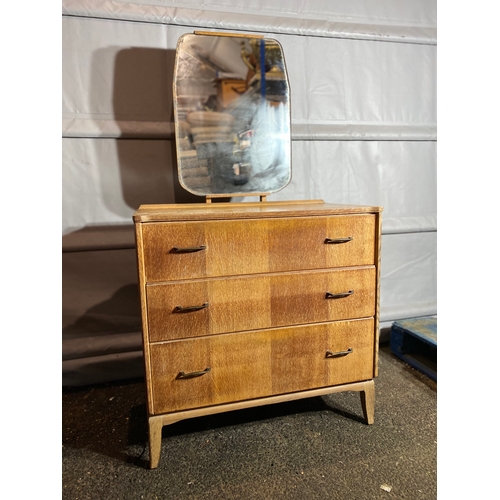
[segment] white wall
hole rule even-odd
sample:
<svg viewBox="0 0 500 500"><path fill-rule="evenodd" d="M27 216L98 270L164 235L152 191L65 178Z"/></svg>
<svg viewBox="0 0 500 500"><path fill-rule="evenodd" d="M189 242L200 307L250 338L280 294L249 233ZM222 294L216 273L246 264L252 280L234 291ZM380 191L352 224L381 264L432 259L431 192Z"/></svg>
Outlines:
<svg viewBox="0 0 500 500"><path fill-rule="evenodd" d="M63 342L63 384L80 384L142 375L140 324L132 215L141 203L179 203L198 200L181 189L176 177L171 88L176 43L180 35L199 29L260 33L280 41L284 49L291 87L292 136L292 182L269 200L321 198L327 202L383 206L381 309L382 327L397 319L436 314L436 1L430 0L326 1L228 0L193 1L127 0L63 0Z"/></svg>

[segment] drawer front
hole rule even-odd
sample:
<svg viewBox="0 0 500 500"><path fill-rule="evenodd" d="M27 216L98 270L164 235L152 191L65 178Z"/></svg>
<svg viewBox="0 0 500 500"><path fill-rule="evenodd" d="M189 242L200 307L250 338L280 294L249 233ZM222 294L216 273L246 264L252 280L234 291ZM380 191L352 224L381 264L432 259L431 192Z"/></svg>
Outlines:
<svg viewBox="0 0 500 500"><path fill-rule="evenodd" d="M286 273L218 279L209 279L147 286L148 322L149 340L153 342L231 332L367 317L375 316L375 267Z"/></svg>
<svg viewBox="0 0 500 500"><path fill-rule="evenodd" d="M209 277L340 267L375 264L375 214L327 216L247 220L229 220L194 222L149 223L143 224L143 235L146 282L152 282Z"/></svg>
<svg viewBox="0 0 500 500"><path fill-rule="evenodd" d="M374 319L368 319L244 333L238 333L163 343L150 345L153 413L158 414L298 391L371 379L374 375Z"/></svg>

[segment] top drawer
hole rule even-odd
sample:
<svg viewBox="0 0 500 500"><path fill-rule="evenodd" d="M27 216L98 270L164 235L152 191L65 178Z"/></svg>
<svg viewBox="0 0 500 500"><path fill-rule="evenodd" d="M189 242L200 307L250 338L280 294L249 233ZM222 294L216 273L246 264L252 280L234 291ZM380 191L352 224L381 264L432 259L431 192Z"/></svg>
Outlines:
<svg viewBox="0 0 500 500"><path fill-rule="evenodd" d="M375 230L376 216L372 214L346 215L236 220L219 220L196 222L173 222L143 223L142 228L146 282L154 282L184 279L315 269L375 264Z"/></svg>

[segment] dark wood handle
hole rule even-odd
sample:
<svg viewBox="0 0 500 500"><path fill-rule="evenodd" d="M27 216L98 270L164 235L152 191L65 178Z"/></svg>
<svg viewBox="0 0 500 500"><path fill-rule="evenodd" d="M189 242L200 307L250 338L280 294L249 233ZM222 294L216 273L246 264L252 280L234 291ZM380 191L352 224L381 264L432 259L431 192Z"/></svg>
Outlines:
<svg viewBox="0 0 500 500"><path fill-rule="evenodd" d="M325 244L338 244L345 243L349 242L353 240L353 237L347 237L345 238L338 238L336 239L326 238L324 241Z"/></svg>
<svg viewBox="0 0 500 500"><path fill-rule="evenodd" d="M181 306L176 306L173 311L175 313L181 313L197 311L205 308L209 306L208 302L205 303L200 305L192 306L185 306L187 307Z"/></svg>
<svg viewBox="0 0 500 500"><path fill-rule="evenodd" d="M178 254L199 252L206 249L206 245L200 245L202 246L194 247L183 247L185 248L179 247L173 247L170 251L170 253Z"/></svg>
<svg viewBox="0 0 500 500"><path fill-rule="evenodd" d="M334 352L327 350L326 353L325 357L328 358L345 356L354 352L352 348L348 348L346 351Z"/></svg>
<svg viewBox="0 0 500 500"><path fill-rule="evenodd" d="M211 367L207 367L205 370L185 373L187 372L182 371L177 375L177 379L187 379L199 377L211 371Z"/></svg>
<svg viewBox="0 0 500 500"><path fill-rule="evenodd" d="M349 290L348 292L339 293L335 294L329 293L331 292L326 292L325 297L325 299L331 299L344 298L350 296L354 294L354 292L353 290Z"/></svg>

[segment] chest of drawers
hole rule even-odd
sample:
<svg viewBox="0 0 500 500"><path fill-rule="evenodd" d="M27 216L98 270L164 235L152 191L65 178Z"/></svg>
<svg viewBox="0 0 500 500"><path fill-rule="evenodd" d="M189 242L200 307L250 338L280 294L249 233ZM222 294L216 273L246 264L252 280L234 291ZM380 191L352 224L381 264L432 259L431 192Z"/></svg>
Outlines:
<svg viewBox="0 0 500 500"><path fill-rule="evenodd" d="M187 418L348 390L360 392L362 407L367 423L372 423L374 415L374 379L377 375L378 355L379 279L381 208L330 204L314 200L294 202L224 203L173 205L142 205L134 215L143 330L143 340L149 428L150 468L157 467L160 456L162 427Z"/></svg>

